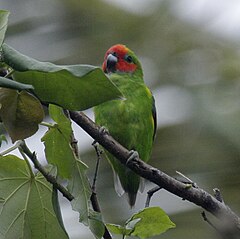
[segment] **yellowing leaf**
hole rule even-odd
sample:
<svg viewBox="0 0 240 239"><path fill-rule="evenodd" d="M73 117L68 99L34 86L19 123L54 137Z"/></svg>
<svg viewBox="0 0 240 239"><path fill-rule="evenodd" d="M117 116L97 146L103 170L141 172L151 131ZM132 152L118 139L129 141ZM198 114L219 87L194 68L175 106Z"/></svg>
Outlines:
<svg viewBox="0 0 240 239"><path fill-rule="evenodd" d="M42 106L37 98L25 91L19 92L15 90L3 88L0 88L0 117L3 123L13 142L20 139L24 139L34 134L38 129L38 124L42 121L44 116L44 112Z"/></svg>

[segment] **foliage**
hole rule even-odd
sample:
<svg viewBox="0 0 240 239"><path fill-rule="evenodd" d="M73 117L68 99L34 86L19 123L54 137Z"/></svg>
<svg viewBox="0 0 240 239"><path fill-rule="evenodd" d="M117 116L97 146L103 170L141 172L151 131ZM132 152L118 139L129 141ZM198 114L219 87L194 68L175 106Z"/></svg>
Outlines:
<svg viewBox="0 0 240 239"><path fill-rule="evenodd" d="M136 236L143 239L162 234L162 233L171 228L175 228L175 224L171 221L167 215L161 208L157 207L149 207L151 208L146 208L135 214L129 219L126 221L124 226L117 225L113 224L107 224L108 229L113 233L116 234L120 234L126 236Z"/></svg>
<svg viewBox="0 0 240 239"><path fill-rule="evenodd" d="M75 160L75 156L70 144L71 134L72 134L71 123L69 119L65 116L61 108L53 105L49 105L49 113L51 117L57 124L52 125L46 133L42 139L45 145L45 152L47 160L50 164L56 165L58 170L58 175L63 178L70 179L74 164Z"/></svg>
<svg viewBox="0 0 240 239"><path fill-rule="evenodd" d="M7 29L8 20L9 12L4 10L0 10L0 46L1 46L4 40L6 31Z"/></svg>
<svg viewBox="0 0 240 239"><path fill-rule="evenodd" d="M17 140L26 138L34 134L38 129L38 124L41 123L44 117L44 114L42 106L39 100L31 94L24 90L20 91L4 88L0 88L0 105L1 103L0 115L1 119L13 142Z"/></svg>
<svg viewBox="0 0 240 239"><path fill-rule="evenodd" d="M35 175L27 165L25 161L13 155L9 155L4 157L0 157L0 162L1 166L0 171L0 189L1 193L0 198L0 238L19 238L23 239L42 238L47 238L51 239L58 238L69 238L59 224L55 213L53 209L51 197L52 197L52 185L48 183L44 177L39 173Z"/></svg>
<svg viewBox="0 0 240 239"><path fill-rule="evenodd" d="M73 210L80 212L79 221L88 226L96 238L102 238L105 230L105 226L100 213L95 211L91 207L90 199L92 192L86 173L88 166L81 161L71 145L73 134L71 122L62 109L69 110L83 110L112 99L119 99L122 95L118 89L98 67L87 65L69 65L62 66L51 63L41 62L21 54L3 42L7 27L8 11L0 11L0 44L2 52L2 60L7 69L10 69L10 73L0 78L0 116L6 130L13 142L20 140L16 145L22 154L23 160L13 155L0 156L0 230L1 238L22 238L27 239L52 238L69 238L63 224L58 198L57 185L61 185L61 180L65 179L67 183L67 189L73 198L71 202ZM160 208L148 208L132 216L126 223L125 229L120 230L123 235L133 235L143 238L159 234L166 230L175 226ZM54 123L42 123L49 128L41 140L44 142L46 158L48 162L48 166L40 170L45 170L47 174L34 173L28 160L27 155L36 166L37 158L35 153L31 153L29 149L23 149L20 142L36 133L44 117L43 104L48 106L49 114ZM49 178L54 178L56 184L48 182ZM1 135L1 142L6 139ZM114 232L114 226L109 226ZM153 216L154 222L149 216Z"/></svg>
<svg viewBox="0 0 240 239"><path fill-rule="evenodd" d="M88 65L77 65L61 66L46 62L41 62L21 54L12 48L5 44L3 44L2 48L4 61L15 70L13 76L16 81L23 83L32 85L34 88L34 94L43 102L55 104L69 110L83 110L112 99L121 97L121 93L106 76L100 68ZM99 91L99 94L94 93Z"/></svg>

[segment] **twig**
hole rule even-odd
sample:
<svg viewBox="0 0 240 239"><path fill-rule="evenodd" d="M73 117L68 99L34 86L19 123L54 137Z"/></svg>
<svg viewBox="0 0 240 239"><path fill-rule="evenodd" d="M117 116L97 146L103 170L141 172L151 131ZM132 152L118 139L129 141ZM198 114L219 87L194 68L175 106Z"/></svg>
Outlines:
<svg viewBox="0 0 240 239"><path fill-rule="evenodd" d="M185 184L180 182L172 177L166 174L158 169L151 166L139 159L135 158L126 165L127 160L129 156L129 151L115 140L111 135L107 134L100 134L99 131L100 127L98 126L82 112L77 112L69 111L70 115L72 119L92 137L107 150L112 154L123 164L139 175L143 177L172 193L201 207L211 213L215 216L220 219L229 220L229 230L237 229L239 233L240 224L239 226L240 219L233 211L224 204L220 202L215 198L211 195L202 189L193 187L187 188Z"/></svg>
<svg viewBox="0 0 240 239"><path fill-rule="evenodd" d="M90 199L94 211L101 213L101 210L100 205L98 201L96 190L96 183L97 177L99 166L99 165L101 158L101 152L95 140L92 144L94 146L97 156L97 161L94 176L93 183L91 189L92 187L92 193ZM112 238L106 226L105 227L105 231L103 237L105 239L112 239Z"/></svg>
<svg viewBox="0 0 240 239"><path fill-rule="evenodd" d="M189 184L193 187L197 188L198 187L196 183L194 182L188 177L182 173L178 171L175 172L187 181L183 181L185 182L181 181L182 182L185 184Z"/></svg>
<svg viewBox="0 0 240 239"><path fill-rule="evenodd" d="M57 181L55 177L48 173L45 169L39 162L37 159L36 155L34 152L32 153L27 146L24 141L21 141L20 147L22 150L29 158L33 163L36 169L38 169L46 179L49 183L50 183L62 193L62 195L70 201L71 201L75 198L68 192L68 190L59 183Z"/></svg>
<svg viewBox="0 0 240 239"><path fill-rule="evenodd" d="M71 137L70 142L74 153L77 158L79 158L78 142L74 135L73 131L71 134ZM63 111L66 116L66 117L70 119L70 115L68 110L64 109Z"/></svg>
<svg viewBox="0 0 240 239"><path fill-rule="evenodd" d="M161 187L157 186L153 188L147 192L147 197L145 205L145 207L149 207L151 199L154 194L155 193L161 189Z"/></svg>
<svg viewBox="0 0 240 239"><path fill-rule="evenodd" d="M96 178L93 184L94 185L94 189L92 185L92 193L90 199L92 206L93 210L97 212L101 213L101 211L97 196L95 188L96 180ZM73 149L73 151L76 157L79 158L78 143L78 142L75 137L73 132L72 131L71 138L71 145ZM105 225L105 229L103 237L105 239L112 239L112 238L106 226ZM64 113L70 120L70 115L69 111L64 109ZM96 175L93 177L97 177L97 175ZM98 165L97 166L98 168Z"/></svg>
<svg viewBox="0 0 240 239"><path fill-rule="evenodd" d="M15 70L13 69L11 69L11 70L7 72L7 74L3 77L8 78L13 74Z"/></svg>
<svg viewBox="0 0 240 239"><path fill-rule="evenodd" d="M215 188L213 189L214 193L214 197L220 202L224 204L224 201L220 191L218 188Z"/></svg>
<svg viewBox="0 0 240 239"><path fill-rule="evenodd" d="M96 166L93 180L92 187L92 191L95 192L96 192L96 184L97 176L99 168L99 166L101 158L101 153L102 153L99 148L98 145L98 144L95 140L92 144L96 152L97 158Z"/></svg>
<svg viewBox="0 0 240 239"><path fill-rule="evenodd" d="M2 156L11 152L16 149L18 149L21 144L21 141L17 141L16 144L9 148L4 151L3 150L0 154L0 156Z"/></svg>

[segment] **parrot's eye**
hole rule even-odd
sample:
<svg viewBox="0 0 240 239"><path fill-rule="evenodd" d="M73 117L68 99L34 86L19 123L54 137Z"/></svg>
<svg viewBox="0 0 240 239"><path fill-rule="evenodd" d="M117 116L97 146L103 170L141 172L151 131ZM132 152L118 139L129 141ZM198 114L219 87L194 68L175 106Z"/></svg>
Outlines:
<svg viewBox="0 0 240 239"><path fill-rule="evenodd" d="M125 61L127 61L129 63L133 63L133 59L132 56L128 55L125 56Z"/></svg>
<svg viewBox="0 0 240 239"><path fill-rule="evenodd" d="M117 53L116 52L112 52L111 54L116 57L117 57Z"/></svg>

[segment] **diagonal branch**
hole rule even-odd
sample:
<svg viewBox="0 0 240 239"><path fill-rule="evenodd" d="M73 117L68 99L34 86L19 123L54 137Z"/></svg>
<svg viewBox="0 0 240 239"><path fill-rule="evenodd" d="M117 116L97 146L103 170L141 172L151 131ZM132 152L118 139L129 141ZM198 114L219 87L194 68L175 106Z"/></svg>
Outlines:
<svg viewBox="0 0 240 239"><path fill-rule="evenodd" d="M24 141L19 141L20 143L20 147L25 154L27 155L34 165L34 166L46 179L49 183L50 183L62 193L62 195L70 201L72 201L74 198L72 194L70 194L68 190L58 182L56 178L47 172L45 168L41 165L37 158L35 153L30 151Z"/></svg>
<svg viewBox="0 0 240 239"><path fill-rule="evenodd" d="M133 171L144 178L156 184L160 187L176 195L185 200L187 200L201 207L211 213L216 217L220 219L228 228L228 230L240 232L240 218L227 206L202 189L193 187L188 187L183 183L166 174L158 169L151 166L147 164L140 159L136 158L127 163L127 160L129 156L129 151L116 141L112 136L108 134L104 134L99 131L100 127L98 126L82 112L76 112L70 111L70 118L74 121L90 135L94 139L119 160L123 164L124 164Z"/></svg>

